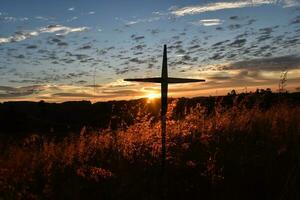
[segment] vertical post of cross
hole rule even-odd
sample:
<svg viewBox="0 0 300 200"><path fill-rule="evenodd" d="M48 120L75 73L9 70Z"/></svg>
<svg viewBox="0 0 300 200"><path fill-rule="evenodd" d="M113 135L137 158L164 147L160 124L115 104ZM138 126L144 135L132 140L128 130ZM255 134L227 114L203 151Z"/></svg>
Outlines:
<svg viewBox="0 0 300 200"><path fill-rule="evenodd" d="M162 70L161 79L162 77L161 84L161 142L162 146L161 151L161 159L162 170L164 174L166 155L166 120L167 108L168 103L167 105L168 98L167 100L168 94L168 78L167 59L167 48L165 44L164 46L163 55Z"/></svg>

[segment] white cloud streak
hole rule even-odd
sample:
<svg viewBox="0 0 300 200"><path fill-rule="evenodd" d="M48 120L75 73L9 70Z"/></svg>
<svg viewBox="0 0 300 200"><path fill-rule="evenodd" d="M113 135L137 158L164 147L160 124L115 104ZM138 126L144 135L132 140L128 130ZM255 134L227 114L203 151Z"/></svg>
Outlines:
<svg viewBox="0 0 300 200"><path fill-rule="evenodd" d="M56 33L56 35L66 35L70 33L77 32L81 32L89 30L89 28L87 27L70 27L59 25L49 25L49 26L41 28L36 31L28 32L17 32L13 35L8 37L0 37L0 44L16 42L22 41L39 35L42 33Z"/></svg>
<svg viewBox="0 0 300 200"><path fill-rule="evenodd" d="M278 2L282 3L284 8L291 7L299 6L300 4L299 0L282 0Z"/></svg>
<svg viewBox="0 0 300 200"><path fill-rule="evenodd" d="M171 14L172 14L179 17L187 15L200 14L200 13L209 12L228 9L242 8L249 7L253 7L270 4L274 4L281 5L284 7L288 7L297 6L299 5L299 1L295 0L247 0L245 1L225 2L220 2L212 3L201 5L188 6L180 8L172 7L171 10Z"/></svg>
<svg viewBox="0 0 300 200"><path fill-rule="evenodd" d="M213 26L222 24L223 21L219 19L202 19L204 20L195 21L197 22L192 22L192 24L197 25L209 26Z"/></svg>
<svg viewBox="0 0 300 200"><path fill-rule="evenodd" d="M36 16L35 19L40 20L46 20L44 21L49 20L49 18L41 16Z"/></svg>
<svg viewBox="0 0 300 200"><path fill-rule="evenodd" d="M73 32L79 32L86 31L90 28L86 27L79 27L73 28L60 25L50 25L46 27L40 29L40 33L56 33L56 35L66 35Z"/></svg>
<svg viewBox="0 0 300 200"><path fill-rule="evenodd" d="M149 23L160 20L161 18L161 16L155 16L153 17L145 18L130 20L128 20L116 17L115 19L120 21L124 23L126 25L124 26L129 26L141 23Z"/></svg>
<svg viewBox="0 0 300 200"><path fill-rule="evenodd" d="M27 17L20 17L6 16L1 16L2 14L0 16L0 21L3 21L1 20L8 22L16 22L20 21L21 22L27 21L30 19Z"/></svg>
<svg viewBox="0 0 300 200"><path fill-rule="evenodd" d="M16 33L12 36L11 36L4 38L0 38L0 44L7 43L17 42L22 41L29 38L36 36L40 35L39 34L37 31L34 31L30 32L18 32Z"/></svg>
<svg viewBox="0 0 300 200"><path fill-rule="evenodd" d="M126 21L125 24L127 26L128 26L140 23L148 23L146 22L150 23L161 19L160 17L149 17L151 18L139 19L138 19L134 21L128 21L124 20Z"/></svg>

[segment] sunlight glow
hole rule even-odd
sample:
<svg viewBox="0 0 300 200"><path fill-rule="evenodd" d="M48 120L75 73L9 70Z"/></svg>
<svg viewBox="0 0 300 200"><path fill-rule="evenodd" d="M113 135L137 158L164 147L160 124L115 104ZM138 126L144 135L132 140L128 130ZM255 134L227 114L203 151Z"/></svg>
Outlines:
<svg viewBox="0 0 300 200"><path fill-rule="evenodd" d="M160 98L160 94L158 93L149 93L145 95L145 98L147 98L147 103L151 103L155 102L156 99Z"/></svg>
<svg viewBox="0 0 300 200"><path fill-rule="evenodd" d="M145 96L150 100L157 99L155 98L160 98L160 94L156 93L150 93Z"/></svg>

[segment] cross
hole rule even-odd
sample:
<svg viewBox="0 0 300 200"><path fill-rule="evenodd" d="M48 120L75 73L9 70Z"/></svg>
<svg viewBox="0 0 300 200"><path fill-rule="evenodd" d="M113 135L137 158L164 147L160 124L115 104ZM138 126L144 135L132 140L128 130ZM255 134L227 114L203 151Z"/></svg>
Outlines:
<svg viewBox="0 0 300 200"><path fill-rule="evenodd" d="M206 80L200 79L194 79L178 78L168 77L167 58L167 47L168 46L164 45L163 55L162 68L162 72L161 77L147 78L124 79L124 81L146 82L159 83L161 84L161 141L162 145L161 154L162 170L164 171L165 166L166 154L166 120L167 106L168 88L168 84L184 83L199 82L203 82Z"/></svg>

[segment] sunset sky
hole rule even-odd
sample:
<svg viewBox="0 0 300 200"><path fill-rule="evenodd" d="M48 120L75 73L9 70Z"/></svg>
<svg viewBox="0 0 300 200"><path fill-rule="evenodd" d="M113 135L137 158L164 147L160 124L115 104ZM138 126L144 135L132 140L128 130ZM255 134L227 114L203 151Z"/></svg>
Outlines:
<svg viewBox="0 0 300 200"><path fill-rule="evenodd" d="M287 90L294 91L300 87L300 0L246 0L226 1L214 0L192 1L132 0L128 1L72 0L0 0L0 101L21 100L40 101L38 100L52 101L85 100L100 101L139 98L159 93L160 85L128 82L121 81L125 78L160 76L161 70L163 43L168 45L169 76L206 79L205 83L174 85L169 88L170 97L220 95L234 89L240 92L270 87L276 92L280 76L283 70L288 70Z"/></svg>

